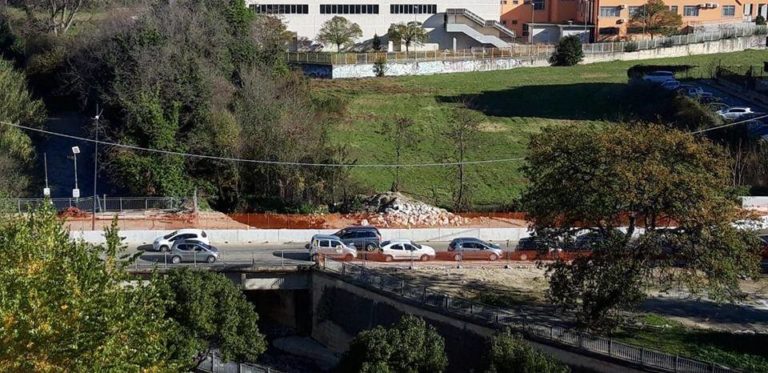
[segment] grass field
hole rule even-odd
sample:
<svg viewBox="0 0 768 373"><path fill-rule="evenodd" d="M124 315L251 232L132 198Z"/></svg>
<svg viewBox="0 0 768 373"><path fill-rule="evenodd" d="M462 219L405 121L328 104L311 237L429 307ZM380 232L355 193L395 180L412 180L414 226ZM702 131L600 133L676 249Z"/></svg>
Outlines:
<svg viewBox="0 0 768 373"><path fill-rule="evenodd" d="M453 150L442 134L452 108L471 98L474 108L482 113L484 119L476 142L467 158L475 160L524 157L529 137L546 126L567 125L610 124L632 119L632 114L622 109L623 91L627 81L627 69L636 64L685 64L698 66L688 72L690 77L708 77L714 65L757 65L767 58L764 50L631 62L614 62L556 68L522 68L506 71L463 73L428 76L329 81L315 80L313 93L319 97L331 95L347 100L347 112L334 128L333 141L348 148L351 157L359 163L394 163L393 145L385 136L376 134L382 123L397 115L407 116L415 121L413 136L420 141L404 153L402 163L453 161ZM526 183L519 172L520 161L469 166L473 205L505 205L513 202ZM450 206L452 186L455 182L455 169L430 167L403 169L402 190L430 202ZM393 181L393 172L380 169L357 168L352 171L356 181L370 190L387 190Z"/></svg>

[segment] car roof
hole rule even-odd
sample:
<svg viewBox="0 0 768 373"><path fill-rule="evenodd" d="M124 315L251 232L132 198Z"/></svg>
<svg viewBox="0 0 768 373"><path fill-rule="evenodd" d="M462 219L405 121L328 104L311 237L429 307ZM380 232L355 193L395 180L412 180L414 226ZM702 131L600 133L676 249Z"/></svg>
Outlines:
<svg viewBox="0 0 768 373"><path fill-rule="evenodd" d="M751 112L751 108L749 107L735 106L733 107L728 107L727 110L740 109L746 110L750 110Z"/></svg>
<svg viewBox="0 0 768 373"><path fill-rule="evenodd" d="M338 236L334 235L321 234L317 234L312 236L312 240L319 239L329 239L340 240L340 238Z"/></svg>
<svg viewBox="0 0 768 373"><path fill-rule="evenodd" d="M393 239L391 240L387 240L390 244L395 243L412 243L412 240L406 239Z"/></svg>
<svg viewBox="0 0 768 373"><path fill-rule="evenodd" d="M674 72L670 71L665 71L662 70L658 71L653 71L645 74L648 75L674 75Z"/></svg>
<svg viewBox="0 0 768 373"><path fill-rule="evenodd" d="M194 229L188 228L190 229L182 229L176 230L177 235L178 234L195 233L200 233L204 230L200 229Z"/></svg>
<svg viewBox="0 0 768 373"><path fill-rule="evenodd" d="M468 241L485 242L478 238L472 237L457 237L459 238L455 238L454 241Z"/></svg>
<svg viewBox="0 0 768 373"><path fill-rule="evenodd" d="M374 230L379 231L377 230L379 229L374 226L349 226L342 229L341 230L349 231L354 230Z"/></svg>

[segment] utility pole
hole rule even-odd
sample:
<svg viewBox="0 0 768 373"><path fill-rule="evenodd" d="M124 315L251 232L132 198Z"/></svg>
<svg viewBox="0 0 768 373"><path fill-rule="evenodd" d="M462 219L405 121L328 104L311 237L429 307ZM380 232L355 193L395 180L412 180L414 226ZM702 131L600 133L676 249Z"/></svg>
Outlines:
<svg viewBox="0 0 768 373"><path fill-rule="evenodd" d="M97 178L98 156L99 129L99 120L101 115L101 111L99 111L99 106L97 103L96 110L96 114L94 118L95 124L95 130L94 157L93 189L92 219L92 230L95 230L96 214L96 204L98 200L97 189Z"/></svg>
<svg viewBox="0 0 768 373"><path fill-rule="evenodd" d="M77 156L80 152L80 148L77 146L73 146L72 149L73 156L74 162L74 175L75 187L72 192L72 197L75 198L76 204L78 203L80 195L80 192L78 184L77 165Z"/></svg>
<svg viewBox="0 0 768 373"><path fill-rule="evenodd" d="M44 165L45 183L44 192L43 190L44 197L50 197L50 190L48 181L47 162L47 153L44 153Z"/></svg>

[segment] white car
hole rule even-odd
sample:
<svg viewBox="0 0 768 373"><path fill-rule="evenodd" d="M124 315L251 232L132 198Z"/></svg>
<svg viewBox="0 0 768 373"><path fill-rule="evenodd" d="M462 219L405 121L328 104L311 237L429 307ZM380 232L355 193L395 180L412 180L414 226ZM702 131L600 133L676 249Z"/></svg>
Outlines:
<svg viewBox="0 0 768 373"><path fill-rule="evenodd" d="M730 108L725 108L716 112L720 116L725 119L734 120L740 118L741 116L755 113L748 107L728 107Z"/></svg>
<svg viewBox="0 0 768 373"><path fill-rule="evenodd" d="M154 239L152 247L154 251L169 251L173 246L174 242L179 241L192 240L200 242L210 246L210 242L207 234L204 230L196 229L182 229Z"/></svg>
<svg viewBox="0 0 768 373"><path fill-rule="evenodd" d="M679 81L672 79L673 80L668 80L663 82L660 84L661 88L672 91L675 90L679 89L681 87L681 83Z"/></svg>
<svg viewBox="0 0 768 373"><path fill-rule="evenodd" d="M670 71L656 71L645 74L642 79L648 82L660 84L664 82L672 80L676 80L674 74L674 72Z"/></svg>
<svg viewBox="0 0 768 373"><path fill-rule="evenodd" d="M434 259L436 254L435 250L431 247L415 243L409 240L399 239L401 240L382 241L380 251L384 256L384 260L388 262L395 260L413 260L426 261Z"/></svg>

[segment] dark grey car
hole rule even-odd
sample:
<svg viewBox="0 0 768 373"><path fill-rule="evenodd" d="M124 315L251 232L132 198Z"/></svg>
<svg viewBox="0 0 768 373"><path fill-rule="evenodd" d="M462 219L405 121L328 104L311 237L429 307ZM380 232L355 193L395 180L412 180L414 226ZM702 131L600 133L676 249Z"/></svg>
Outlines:
<svg viewBox="0 0 768 373"><path fill-rule="evenodd" d="M376 227L368 226L351 226L334 233L334 236L338 236L345 245L352 246L359 250L365 249L367 251L373 251L379 248L381 244L381 237L380 233Z"/></svg>

